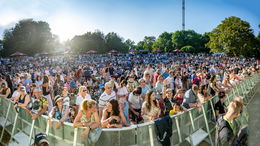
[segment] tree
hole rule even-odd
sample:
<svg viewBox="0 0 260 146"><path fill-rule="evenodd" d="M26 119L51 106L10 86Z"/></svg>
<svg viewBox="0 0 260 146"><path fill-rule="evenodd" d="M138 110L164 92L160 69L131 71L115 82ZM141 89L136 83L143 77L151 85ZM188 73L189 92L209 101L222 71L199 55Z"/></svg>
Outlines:
<svg viewBox="0 0 260 146"><path fill-rule="evenodd" d="M153 36L145 36L143 42L144 42L143 45L143 49L148 50L150 51L148 52L151 52L153 47L152 48L154 41L155 43L156 38Z"/></svg>
<svg viewBox="0 0 260 146"><path fill-rule="evenodd" d="M136 46L136 50L144 50L144 41L139 41Z"/></svg>
<svg viewBox="0 0 260 146"><path fill-rule="evenodd" d="M224 52L229 55L234 56L238 56L242 55L247 57L252 56L256 54L257 48L257 42L249 23L240 19L240 18L232 16L227 18L222 21L222 23L217 26L209 35L210 41L205 45L211 49L211 52Z"/></svg>
<svg viewBox="0 0 260 146"><path fill-rule="evenodd" d="M128 39L124 42L125 46L129 49L128 50L136 48L135 47L135 42L129 39Z"/></svg>
<svg viewBox="0 0 260 146"><path fill-rule="evenodd" d="M171 38L172 37L172 33L164 32L162 34L161 33L155 42L154 41L152 48L155 49L159 49L164 52L168 52L172 50L173 50L173 46Z"/></svg>
<svg viewBox="0 0 260 146"><path fill-rule="evenodd" d="M51 32L51 30L48 23L41 21L33 21L33 19L27 19L19 21L13 28L4 31L3 44L4 47L3 52L4 56L8 56L13 53L17 51L19 51L25 53L29 55L33 55L40 52L46 51L51 52L49 51L53 51L53 36Z"/></svg>
<svg viewBox="0 0 260 146"><path fill-rule="evenodd" d="M107 34L105 38L106 40L106 48L107 50L105 51L116 50L120 52L126 52L124 53L128 52L128 50L127 46L123 43L123 38L121 38L121 37L116 34L118 33L111 32Z"/></svg>
<svg viewBox="0 0 260 146"><path fill-rule="evenodd" d="M195 52L195 48L191 46L185 46L180 49L184 52L190 53L194 53Z"/></svg>
<svg viewBox="0 0 260 146"><path fill-rule="evenodd" d="M106 42L104 34L98 30L94 32L88 32L82 35L73 37L73 38L70 42L70 47L76 52L86 53L89 50L95 50L99 53L105 53L106 51Z"/></svg>
<svg viewBox="0 0 260 146"><path fill-rule="evenodd" d="M172 40L173 48L175 49L179 49L185 46L192 46L194 48L193 53L205 52L209 49L205 48L205 42L207 42L206 34L205 36L198 33L193 30L182 30L180 31L176 31L176 32L172 34Z"/></svg>

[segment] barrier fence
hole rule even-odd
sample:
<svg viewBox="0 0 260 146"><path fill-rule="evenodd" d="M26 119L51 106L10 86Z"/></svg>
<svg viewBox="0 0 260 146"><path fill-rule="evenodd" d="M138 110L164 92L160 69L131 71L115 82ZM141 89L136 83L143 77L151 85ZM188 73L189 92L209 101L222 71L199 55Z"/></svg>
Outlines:
<svg viewBox="0 0 260 146"><path fill-rule="evenodd" d="M36 134L40 132L46 133L52 146L59 145L65 146L70 145L76 146L83 145L87 145L87 140L82 138L81 135L85 128L74 128L71 123L64 123L60 129L54 129L58 121L54 120L53 128L49 126L48 120L47 116L40 116L35 120L31 120L31 116L21 107L17 113L13 106L13 102L4 98L0 100L0 106L1 108L0 113L2 120L2 127L3 127L0 139L2 140L4 131L8 132L11 136L11 140L9 145L29 145L33 143L33 139ZM190 109L186 112L171 116L172 120L172 130L171 145L177 145L187 141L191 145L196 145L205 139L210 145L216 145L212 134L215 128L215 117L214 104L218 101L218 97L214 96L208 101L202 104L201 110L194 108ZM129 127L120 128L102 129L102 133L98 141L95 145L97 146L106 145L120 146L135 145L141 146L146 145L160 145L156 137L154 122L148 122L143 124L133 125ZM260 80L260 74L258 73L243 81L231 90L227 96L225 103L227 106L231 100L232 101L234 97L239 96L243 97L246 106L248 104L256 91L256 85ZM248 117L247 108L245 105L244 111L237 120L238 120L241 125L246 125L248 122Z"/></svg>

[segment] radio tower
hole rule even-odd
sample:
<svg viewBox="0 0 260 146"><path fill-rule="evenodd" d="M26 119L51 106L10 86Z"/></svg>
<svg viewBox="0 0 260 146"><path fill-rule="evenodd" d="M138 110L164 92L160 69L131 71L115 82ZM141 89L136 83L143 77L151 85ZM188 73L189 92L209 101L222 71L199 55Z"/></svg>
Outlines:
<svg viewBox="0 0 260 146"><path fill-rule="evenodd" d="M185 0L182 0L182 29L185 30Z"/></svg>

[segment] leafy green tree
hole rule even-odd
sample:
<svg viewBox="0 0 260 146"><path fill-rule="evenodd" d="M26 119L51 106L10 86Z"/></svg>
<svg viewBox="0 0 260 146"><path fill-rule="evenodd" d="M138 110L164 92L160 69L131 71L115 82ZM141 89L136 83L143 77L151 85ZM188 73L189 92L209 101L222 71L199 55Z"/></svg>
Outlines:
<svg viewBox="0 0 260 146"><path fill-rule="evenodd" d="M12 28L4 31L3 44L4 48L2 52L3 52L4 56L8 56L13 53L17 51L19 51L25 53L29 55L33 55L40 52L46 51L50 52L54 50L53 45L54 41L52 33L48 23L41 21L33 21L33 19L25 19L20 21Z"/></svg>
<svg viewBox="0 0 260 146"><path fill-rule="evenodd" d="M92 32L88 32L84 34L79 36L75 36L69 43L72 49L76 52L86 53L89 50L95 50L99 53L104 53L106 52L105 48L106 46L106 42L105 37L103 33L97 30L98 31Z"/></svg>
<svg viewBox="0 0 260 146"><path fill-rule="evenodd" d="M155 49L159 49L164 52L168 52L172 50L173 50L173 46L171 38L172 37L172 33L164 32L162 34L161 33L155 42L154 41L152 48Z"/></svg>
<svg viewBox="0 0 260 146"><path fill-rule="evenodd" d="M188 53L195 53L196 51L194 47L190 46L185 46L181 48L182 51Z"/></svg>
<svg viewBox="0 0 260 146"><path fill-rule="evenodd" d="M127 50L130 50L135 48L135 42L129 39L128 39L124 42L125 46L129 49Z"/></svg>
<svg viewBox="0 0 260 146"><path fill-rule="evenodd" d="M193 30L183 30L179 31L176 31L176 32L172 34L172 40L173 48L176 49L180 49L185 46L193 46L195 50L194 49L194 53L205 52L207 52L205 47L205 43L207 40L206 36L202 35L198 33Z"/></svg>
<svg viewBox="0 0 260 146"><path fill-rule="evenodd" d="M144 50L144 43L146 42L142 41L139 41L136 46L136 50Z"/></svg>
<svg viewBox="0 0 260 146"><path fill-rule="evenodd" d="M247 57L252 56L256 53L257 49L256 40L252 30L249 23L240 19L240 18L232 16L227 18L223 20L221 24L220 24L210 33L209 34L210 41L205 45L210 48L211 48L211 52L224 52L229 55L234 56L238 56L242 55Z"/></svg>
<svg viewBox="0 0 260 146"><path fill-rule="evenodd" d="M148 50L150 51L148 52L151 52L153 47L153 43L155 42L156 38L153 36L145 36L143 42L144 42L143 45L143 49Z"/></svg>
<svg viewBox="0 0 260 146"><path fill-rule="evenodd" d="M118 33L111 32L109 33L105 36L106 42L106 48L107 50L105 51L116 50L120 52L128 52L128 48L127 47L123 42L123 38L121 38L121 37L116 34Z"/></svg>

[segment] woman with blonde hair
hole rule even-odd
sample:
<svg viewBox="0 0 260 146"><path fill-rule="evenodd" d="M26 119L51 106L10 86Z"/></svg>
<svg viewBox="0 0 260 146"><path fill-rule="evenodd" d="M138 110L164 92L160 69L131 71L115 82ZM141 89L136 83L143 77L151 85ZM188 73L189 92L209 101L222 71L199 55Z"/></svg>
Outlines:
<svg viewBox="0 0 260 146"><path fill-rule="evenodd" d="M242 111L243 106L240 102L236 101L232 101L228 106L226 114L222 116L221 115L217 121L216 130L216 136L218 143L220 143L222 145L231 145L235 137L233 127L234 129L234 119L235 119L239 116L241 111Z"/></svg>
<svg viewBox="0 0 260 146"><path fill-rule="evenodd" d="M73 125L76 127L86 127L86 128L82 136L85 138L88 137L88 143L91 144L96 143L101 133L100 122L100 121L96 107L97 103L93 100L89 100L85 99L82 103L81 105L81 109L77 115L74 121Z"/></svg>

